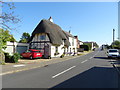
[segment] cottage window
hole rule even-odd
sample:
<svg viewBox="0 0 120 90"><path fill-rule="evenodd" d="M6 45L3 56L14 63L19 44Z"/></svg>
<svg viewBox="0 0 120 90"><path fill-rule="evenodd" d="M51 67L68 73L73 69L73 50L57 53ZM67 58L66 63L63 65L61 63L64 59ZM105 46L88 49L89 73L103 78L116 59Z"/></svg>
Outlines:
<svg viewBox="0 0 120 90"><path fill-rule="evenodd" d="M58 46L56 46L56 52L58 52Z"/></svg>
<svg viewBox="0 0 120 90"><path fill-rule="evenodd" d="M45 35L41 35L40 38L40 40L46 40L46 39Z"/></svg>
<svg viewBox="0 0 120 90"><path fill-rule="evenodd" d="M55 56L59 54L57 45L55 48L56 48L54 55L55 55Z"/></svg>

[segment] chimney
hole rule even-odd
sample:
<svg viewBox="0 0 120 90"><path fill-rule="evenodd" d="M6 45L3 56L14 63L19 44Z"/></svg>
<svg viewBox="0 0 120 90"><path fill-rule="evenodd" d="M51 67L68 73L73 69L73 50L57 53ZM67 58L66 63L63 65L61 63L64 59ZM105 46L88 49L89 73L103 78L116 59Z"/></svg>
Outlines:
<svg viewBox="0 0 120 90"><path fill-rule="evenodd" d="M69 30L69 33L71 33L71 30Z"/></svg>
<svg viewBox="0 0 120 90"><path fill-rule="evenodd" d="M52 22L53 22L53 20L51 16L50 17L48 20Z"/></svg>

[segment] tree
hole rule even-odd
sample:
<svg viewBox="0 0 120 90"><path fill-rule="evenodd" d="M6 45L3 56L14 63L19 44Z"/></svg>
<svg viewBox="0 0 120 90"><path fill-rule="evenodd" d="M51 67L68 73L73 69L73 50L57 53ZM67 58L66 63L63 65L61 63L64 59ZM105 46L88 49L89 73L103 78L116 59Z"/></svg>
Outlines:
<svg viewBox="0 0 120 90"><path fill-rule="evenodd" d="M30 38L30 34L26 32L25 31L22 35L22 37L20 41L18 42L23 43L27 43L28 42Z"/></svg>
<svg viewBox="0 0 120 90"><path fill-rule="evenodd" d="M85 43L83 43L83 45L87 45L88 47L88 51L91 50L92 46L93 45L89 42Z"/></svg>
<svg viewBox="0 0 120 90"><path fill-rule="evenodd" d="M94 46L98 48L100 46L95 42L94 41L93 46Z"/></svg>
<svg viewBox="0 0 120 90"><path fill-rule="evenodd" d="M1 50L6 48L7 41L14 42L16 41L14 37L12 37L14 36L10 34L8 30L6 30L0 29L0 51L3 51Z"/></svg>
<svg viewBox="0 0 120 90"><path fill-rule="evenodd" d="M14 3L6 2L4 2L0 0L0 8L4 9L2 10L2 14L0 14L0 23L3 29L6 30L10 30L8 31L13 30L13 28L9 26L11 25L8 24L15 24L19 22L20 20L17 15L14 14L14 10L15 8ZM5 12L4 7L8 8L8 11L6 11ZM14 29L15 29L15 28L14 27Z"/></svg>
<svg viewBox="0 0 120 90"><path fill-rule="evenodd" d="M16 41L13 36L13 35L10 34L8 30L6 30L0 29L0 63L4 63L5 59L4 54L2 50L3 49L7 48L6 47L7 41L12 41L12 42Z"/></svg>
<svg viewBox="0 0 120 90"><path fill-rule="evenodd" d="M120 41L116 40L117 41L112 42L111 46L113 47L111 48L116 48L120 49Z"/></svg>
<svg viewBox="0 0 120 90"><path fill-rule="evenodd" d="M0 31L0 63L3 64L5 63L5 57L3 52L2 49L5 49L7 41L15 41L14 37L11 35L9 33L10 30L15 30L9 25L11 24L15 24L21 21L19 20L21 19L17 18L19 17L14 14L14 10L15 8L14 3L6 2L4 2L0 0L0 7L2 10L2 14L0 14L0 26L1 24ZM6 11L5 12L4 7L7 8L8 11Z"/></svg>

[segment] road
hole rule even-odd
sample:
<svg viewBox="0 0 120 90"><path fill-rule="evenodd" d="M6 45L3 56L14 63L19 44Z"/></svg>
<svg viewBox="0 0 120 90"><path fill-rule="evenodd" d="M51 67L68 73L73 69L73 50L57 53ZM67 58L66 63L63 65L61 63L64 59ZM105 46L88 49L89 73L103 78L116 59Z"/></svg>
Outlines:
<svg viewBox="0 0 120 90"><path fill-rule="evenodd" d="M30 70L18 72L16 73L5 75L2 76L2 87L5 88L118 88L118 74L114 68L113 67L109 59L107 59L104 51L96 51L83 56L82 56L72 59L66 61L48 65L48 66Z"/></svg>

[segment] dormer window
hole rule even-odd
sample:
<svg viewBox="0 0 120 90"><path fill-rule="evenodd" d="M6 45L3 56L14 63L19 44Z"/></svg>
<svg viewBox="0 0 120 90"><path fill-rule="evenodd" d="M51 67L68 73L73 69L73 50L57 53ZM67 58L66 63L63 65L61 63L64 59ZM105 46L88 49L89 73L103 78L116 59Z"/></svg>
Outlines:
<svg viewBox="0 0 120 90"><path fill-rule="evenodd" d="M46 36L45 35L41 35L40 38L40 40L46 40Z"/></svg>

